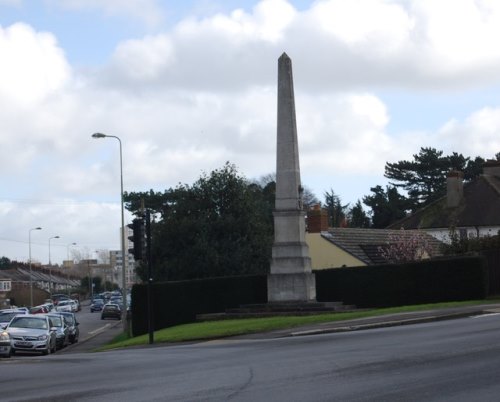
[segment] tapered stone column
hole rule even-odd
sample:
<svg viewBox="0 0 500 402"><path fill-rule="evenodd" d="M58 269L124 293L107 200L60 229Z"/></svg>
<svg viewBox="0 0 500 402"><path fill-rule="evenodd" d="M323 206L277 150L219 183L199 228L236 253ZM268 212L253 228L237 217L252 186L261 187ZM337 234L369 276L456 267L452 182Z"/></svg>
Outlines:
<svg viewBox="0 0 500 402"><path fill-rule="evenodd" d="M300 172L292 72L291 60L284 52L278 61L278 102L277 137L276 195L274 217L274 239L270 272L268 276L268 302L301 302L315 301L316 295L314 274L312 274L308 247L305 241L305 214L302 203L302 188L300 178Z"/></svg>

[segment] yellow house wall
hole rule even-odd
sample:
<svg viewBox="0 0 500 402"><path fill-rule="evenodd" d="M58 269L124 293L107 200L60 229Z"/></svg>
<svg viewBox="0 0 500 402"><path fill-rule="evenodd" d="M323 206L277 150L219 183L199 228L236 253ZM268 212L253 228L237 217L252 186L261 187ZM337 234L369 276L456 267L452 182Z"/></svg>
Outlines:
<svg viewBox="0 0 500 402"><path fill-rule="evenodd" d="M363 266L368 265L363 262L322 237L320 233L306 233L306 242L309 247L309 251L311 259L312 269L315 270L331 268L336 268L344 266L350 267L351 266Z"/></svg>

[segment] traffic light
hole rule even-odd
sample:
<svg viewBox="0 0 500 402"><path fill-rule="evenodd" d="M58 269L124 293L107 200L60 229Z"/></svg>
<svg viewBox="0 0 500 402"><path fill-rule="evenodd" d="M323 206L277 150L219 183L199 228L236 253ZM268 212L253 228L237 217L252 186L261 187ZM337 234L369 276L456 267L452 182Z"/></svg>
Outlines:
<svg viewBox="0 0 500 402"><path fill-rule="evenodd" d="M132 224L126 225L132 229L133 235L127 238L133 243L133 247L128 250L130 254L133 254L135 261L143 260L144 258L146 246L145 243L145 227L143 218L137 218L132 221Z"/></svg>

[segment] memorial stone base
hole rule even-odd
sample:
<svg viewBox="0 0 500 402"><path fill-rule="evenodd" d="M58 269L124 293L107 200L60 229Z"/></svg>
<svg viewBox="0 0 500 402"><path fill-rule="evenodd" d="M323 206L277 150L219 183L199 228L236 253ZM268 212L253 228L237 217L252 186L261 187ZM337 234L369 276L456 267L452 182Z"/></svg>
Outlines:
<svg viewBox="0 0 500 402"><path fill-rule="evenodd" d="M267 276L268 294L268 303L279 302L305 302L316 301L315 275L312 273L297 273L295 274L271 274Z"/></svg>

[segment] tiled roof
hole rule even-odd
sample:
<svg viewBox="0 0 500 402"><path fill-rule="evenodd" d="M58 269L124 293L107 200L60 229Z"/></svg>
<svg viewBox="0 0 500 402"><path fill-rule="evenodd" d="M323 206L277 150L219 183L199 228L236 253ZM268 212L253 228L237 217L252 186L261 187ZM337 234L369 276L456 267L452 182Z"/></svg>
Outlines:
<svg viewBox="0 0 500 402"><path fill-rule="evenodd" d="M388 245L393 237L402 238L410 238L417 233L421 236L424 236L431 248L430 257L441 255L440 249L442 243L427 233L417 230L401 230L379 229L340 228L330 228L329 230L321 233L322 237L329 241L358 259L369 265L377 264L387 262L380 252L380 247Z"/></svg>
<svg viewBox="0 0 500 402"><path fill-rule="evenodd" d="M446 196L443 197L405 218L390 225L388 229L432 229L458 227L500 226L500 178L495 176L486 175L482 175L471 182L464 184L462 201L458 207L454 208L447 207L447 200Z"/></svg>

